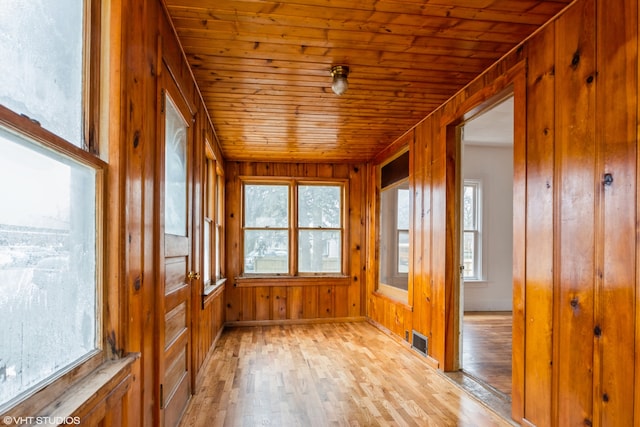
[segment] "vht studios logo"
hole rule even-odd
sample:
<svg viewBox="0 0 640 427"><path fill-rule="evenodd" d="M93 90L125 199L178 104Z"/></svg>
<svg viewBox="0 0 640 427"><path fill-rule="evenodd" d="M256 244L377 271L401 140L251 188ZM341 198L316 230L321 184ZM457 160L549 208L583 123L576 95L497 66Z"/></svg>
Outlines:
<svg viewBox="0 0 640 427"><path fill-rule="evenodd" d="M80 417L60 417L46 416L24 417L18 417L6 416L2 418L5 425L53 425L57 426L62 424L73 425L80 425Z"/></svg>

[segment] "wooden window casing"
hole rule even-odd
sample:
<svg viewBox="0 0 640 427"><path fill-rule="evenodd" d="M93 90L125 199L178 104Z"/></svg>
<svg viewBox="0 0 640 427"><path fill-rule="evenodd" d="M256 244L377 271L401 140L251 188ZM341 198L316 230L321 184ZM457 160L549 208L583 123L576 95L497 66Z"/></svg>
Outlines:
<svg viewBox="0 0 640 427"><path fill-rule="evenodd" d="M410 245L410 214L411 204L408 205L405 220L406 224L400 225L399 201L401 191L409 191L409 165L410 155L409 151L405 151L379 166L379 201L376 226L379 263L378 267L376 291L398 302L409 303L409 254L411 250ZM406 252L406 268L401 265L402 251L401 239L402 233L406 233L407 237Z"/></svg>
<svg viewBox="0 0 640 427"><path fill-rule="evenodd" d="M463 243L462 247L463 253L463 262L462 266L463 274L464 281L477 281L482 280L482 245L481 220L482 216L481 189L481 182L477 180L465 180L463 187L464 192L463 203Z"/></svg>
<svg viewBox="0 0 640 427"><path fill-rule="evenodd" d="M208 233L208 238L204 244L208 244L208 250L203 251L209 266L208 274L203 277L204 295L209 295L225 283L226 279L224 273L224 254L223 250L224 244L224 177L222 169L220 165L216 160L208 140L205 142L206 148L204 192L205 199L204 220L204 233Z"/></svg>
<svg viewBox="0 0 640 427"><path fill-rule="evenodd" d="M66 158L69 163L84 165L95 172L95 281L92 285L95 289L95 304L96 310L94 319L96 343L96 348L71 364L58 370L36 385L18 394L0 408L1 416L29 416L56 399L69 389L70 385L94 371L108 360L105 327L105 302L108 293L103 285L105 250L105 192L107 163L100 157L106 157L107 147L106 142L101 142L98 133L101 117L100 110L103 103L100 98L100 74L107 71L101 70L101 62L103 54L101 50L102 29L101 24L103 6L101 0L85 0L83 5L82 88L82 141L73 143L41 126L37 121L31 119L25 115L0 105L0 126L22 139L32 142L35 147L40 146L44 150L54 153L53 157Z"/></svg>
<svg viewBox="0 0 640 427"><path fill-rule="evenodd" d="M277 277L281 279L309 279L314 278L318 279L334 277L344 277L347 270L348 258L346 248L346 237L348 233L345 216L348 209L346 202L347 182L343 180L296 178L271 178L265 179L253 177L241 177L242 183L242 241L240 253L243 254L241 276L236 278L236 281L241 282L245 279L266 279L265 285L270 285L267 279ZM245 236L247 230L259 230L263 228L245 226L245 214L246 210L244 193L246 185L279 185L287 188L288 200L288 223L286 227L270 228L265 229L286 231L288 236L287 271L272 273L256 273L245 270ZM299 226L298 221L299 204L298 191L299 186L334 186L340 188L340 222L339 227L330 227L324 228ZM311 230L334 231L340 234L340 248L339 271L332 271L324 272L320 271L306 272L299 272L299 232Z"/></svg>

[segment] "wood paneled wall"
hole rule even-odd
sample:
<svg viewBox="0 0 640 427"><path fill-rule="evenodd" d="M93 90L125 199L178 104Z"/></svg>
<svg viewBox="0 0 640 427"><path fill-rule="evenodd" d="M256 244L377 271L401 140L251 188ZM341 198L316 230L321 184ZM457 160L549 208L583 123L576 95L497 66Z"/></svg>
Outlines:
<svg viewBox="0 0 640 427"><path fill-rule="evenodd" d="M380 178L380 166L409 147L410 167L410 186L413 197L412 207L416 205L422 198L421 192L415 190L415 172L412 166L416 163L414 147L415 130L411 129L376 157L369 168L369 174L367 194L367 226L369 230L367 258L367 318L378 326L408 341L413 329L417 330L419 324L424 320L424 316L413 316L414 308L414 294L419 285L414 282L422 277L413 273L409 278L407 301L399 302L384 294L377 292L380 256L377 246L379 242L378 224L379 220L378 207L380 200L379 182ZM412 227L410 231L410 240L413 244L409 256L410 265L416 265L416 256L421 258L422 254L417 249L422 247L422 232ZM411 216L411 221L415 216L415 210ZM425 308L418 302L420 309Z"/></svg>
<svg viewBox="0 0 640 427"><path fill-rule="evenodd" d="M478 105L491 93L510 82L506 77L519 64L526 64L526 126L515 129L527 138L516 162L515 183L522 197L514 197L519 212L515 259L523 259L516 285L514 352L522 357L514 362L514 416L527 425L640 425L640 331L638 277L640 270L637 223L639 218L638 125L638 4L636 0L577 0L565 13L495 65L404 136L412 148L413 237L410 304L400 304L373 294L374 283L368 283L369 271L378 267L366 252L376 232L371 228L375 193L372 186L373 164L230 163L225 166L227 199L226 291L210 298L192 319L196 333L194 356L195 378L226 319L230 322L313 321L362 317L364 313L400 337L413 328L430 338L430 355L445 369L454 358L455 322L451 310L456 301L450 278L457 272L450 245L452 224L451 152L447 150L446 125L465 109ZM106 343L114 359L131 352L139 355L121 381L107 386L100 401L86 407L95 423L149 426L157 424L158 403L156 347L158 270L158 132L159 102L158 77L165 60L187 99L197 113L197 129L204 131L208 125L203 105L159 0L118 0L104 3L112 17L108 25L109 83L104 83L109 100L102 127L109 140L106 252ZM287 287L272 283L247 287L233 287L242 260L238 245L240 234L240 175L342 178L349 181L348 281L344 284L299 282Z"/></svg>
<svg viewBox="0 0 640 427"><path fill-rule="evenodd" d="M204 379L202 373L202 368L206 360L211 354L212 350L221 334L225 323L225 315L224 298L225 286L223 285L204 299L201 306L195 306L194 311L198 313L197 320L194 324L194 367L196 376L196 380L194 390L197 392Z"/></svg>
<svg viewBox="0 0 640 427"><path fill-rule="evenodd" d="M514 417L527 425L548 426L583 425L638 425L640 413L640 353L635 350L640 343L638 273L640 269L637 224L639 219L638 184L638 2L634 0L578 0L563 14L493 66L434 113L424 119L414 130L412 186L414 197L413 313L397 314L402 304L370 304L368 315L402 337L409 324L430 338L430 354L444 369L455 367L455 331L452 310L456 303L452 279L457 262L451 248L455 230L451 173L455 170L455 153L447 150L447 126L519 77L519 65L526 74L525 87L516 91L516 103L524 102L516 128L516 139L523 138L514 155Z"/></svg>
<svg viewBox="0 0 640 427"><path fill-rule="evenodd" d="M364 165L335 164L228 162L226 166L226 223L227 227L226 270L228 279L226 295L226 322L231 323L294 321L326 321L330 319L355 319L364 316L363 298L365 275L363 271L365 263L365 207L364 202L366 174ZM243 258L241 252L242 220L241 205L241 177L269 177L324 178L344 179L348 181L347 249L348 269L346 279L297 278L292 280L280 279L256 279L250 282L236 280L241 273Z"/></svg>
<svg viewBox="0 0 640 427"><path fill-rule="evenodd" d="M161 2L157 0L129 1L110 1L113 25L119 24L120 37L112 37L110 48L114 54L119 52L120 60L117 78L109 84L120 89L112 100L114 113L109 119L115 126L110 127L109 177L111 181L110 203L114 204L114 218L108 218L108 231L115 236L106 257L110 260L109 270L113 276L110 288L119 289L119 295L112 308L121 312L122 323L115 325L112 345L121 353L137 353L141 356L132 368L132 381L127 404L128 424L132 426L152 426L158 423L159 380L156 337L161 314L156 310L157 292L160 288L158 272L159 197L160 183L158 158L160 115L160 76L165 62L186 101L195 113L195 144L197 151L203 148L204 132L213 133L198 91ZM193 384L197 381L198 371L222 327L222 293L213 296L203 309L199 283L194 283L191 326L198 333L192 339ZM193 209L202 209L201 184L196 181L194 191L198 200ZM216 156L222 160L219 148L215 143ZM201 175L201 166L196 166L195 173ZM195 156L196 161L204 159L200 153Z"/></svg>

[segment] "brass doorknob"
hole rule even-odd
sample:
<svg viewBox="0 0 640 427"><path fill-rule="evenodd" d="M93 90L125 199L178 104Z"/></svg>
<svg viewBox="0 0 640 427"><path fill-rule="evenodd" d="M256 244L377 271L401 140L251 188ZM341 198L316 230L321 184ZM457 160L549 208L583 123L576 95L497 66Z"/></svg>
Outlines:
<svg viewBox="0 0 640 427"><path fill-rule="evenodd" d="M200 274L196 272L190 271L192 272L189 272L187 277L191 280L196 279L200 279Z"/></svg>

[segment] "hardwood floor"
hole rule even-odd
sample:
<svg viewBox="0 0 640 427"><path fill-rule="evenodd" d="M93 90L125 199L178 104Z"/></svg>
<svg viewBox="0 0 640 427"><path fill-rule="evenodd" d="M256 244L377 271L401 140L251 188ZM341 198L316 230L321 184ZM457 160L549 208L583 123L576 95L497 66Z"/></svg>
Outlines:
<svg viewBox="0 0 640 427"><path fill-rule="evenodd" d="M462 364L463 370L493 387L510 399L511 394L512 374L512 314L507 312L470 312L464 314L463 323L463 347Z"/></svg>
<svg viewBox="0 0 640 427"><path fill-rule="evenodd" d="M182 426L351 426L495 426L510 425L428 366L421 355L396 341L366 322L231 328L224 331L205 368L203 385L192 399L182 421Z"/></svg>

